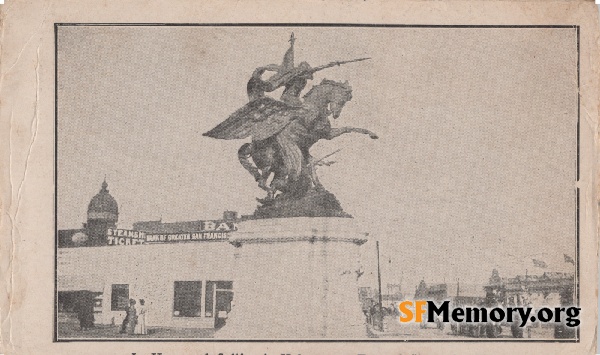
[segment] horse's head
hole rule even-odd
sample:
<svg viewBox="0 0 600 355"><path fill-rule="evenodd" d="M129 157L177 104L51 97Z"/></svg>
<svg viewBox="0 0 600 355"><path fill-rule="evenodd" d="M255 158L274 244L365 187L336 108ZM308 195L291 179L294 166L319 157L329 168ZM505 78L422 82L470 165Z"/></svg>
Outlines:
<svg viewBox="0 0 600 355"><path fill-rule="evenodd" d="M335 119L339 117L343 108L346 103L352 99L352 89L347 81L343 83L325 79L324 78L320 85L325 86L329 88L328 99L329 106L329 110Z"/></svg>
<svg viewBox="0 0 600 355"><path fill-rule="evenodd" d="M328 111L333 115L334 119L339 117L345 104L352 99L352 89L347 81L343 83L325 79L323 79L321 83L317 85L305 96L305 100L309 100L313 97L318 97L322 98L321 102L329 107Z"/></svg>

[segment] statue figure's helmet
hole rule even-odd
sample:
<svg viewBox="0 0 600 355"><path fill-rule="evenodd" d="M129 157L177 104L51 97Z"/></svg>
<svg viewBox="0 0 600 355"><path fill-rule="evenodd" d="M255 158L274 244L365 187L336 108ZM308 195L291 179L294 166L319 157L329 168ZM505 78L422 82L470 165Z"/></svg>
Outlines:
<svg viewBox="0 0 600 355"><path fill-rule="evenodd" d="M304 78L309 79L313 79L313 73L311 72L312 68L309 64L308 62L304 61L298 65L297 70L300 72L307 72L307 74L303 75Z"/></svg>

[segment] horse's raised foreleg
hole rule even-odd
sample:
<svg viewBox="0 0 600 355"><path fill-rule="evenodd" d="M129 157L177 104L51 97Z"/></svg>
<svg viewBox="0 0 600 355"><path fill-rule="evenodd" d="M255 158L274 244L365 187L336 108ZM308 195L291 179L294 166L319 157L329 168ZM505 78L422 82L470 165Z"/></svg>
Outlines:
<svg viewBox="0 0 600 355"><path fill-rule="evenodd" d="M378 137L375 133L366 129L351 127L343 127L339 128L331 128L325 137L326 139L330 140L332 139L340 136L347 133L357 133L369 135L371 139L377 139Z"/></svg>

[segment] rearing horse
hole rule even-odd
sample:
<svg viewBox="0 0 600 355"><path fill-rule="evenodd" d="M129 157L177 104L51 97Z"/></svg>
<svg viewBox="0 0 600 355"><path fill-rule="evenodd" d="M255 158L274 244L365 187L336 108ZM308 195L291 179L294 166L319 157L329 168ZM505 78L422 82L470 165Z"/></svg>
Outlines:
<svg viewBox="0 0 600 355"><path fill-rule="evenodd" d="M229 118L203 135L219 139L242 139L252 136L252 142L242 145L238 152L240 162L254 177L260 187L268 192L267 200L273 199L279 190L286 195L300 197L313 186L318 189L322 188L316 176L315 168L309 150L316 142L322 139L330 140L343 134L353 132L367 134L373 139L378 138L376 134L366 129L350 127L332 128L329 119L330 114L335 120L339 117L344 106L352 97L352 89L348 84L324 79L320 84L315 86L303 97L303 106L292 106L267 96L250 102L232 114ZM273 178L269 185L268 181L272 174Z"/></svg>

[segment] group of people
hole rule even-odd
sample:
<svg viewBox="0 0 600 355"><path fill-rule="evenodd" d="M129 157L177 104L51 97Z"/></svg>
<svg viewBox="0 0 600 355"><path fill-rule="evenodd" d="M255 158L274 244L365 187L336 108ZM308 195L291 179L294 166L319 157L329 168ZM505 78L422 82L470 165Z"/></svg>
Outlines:
<svg viewBox="0 0 600 355"><path fill-rule="evenodd" d="M143 335L148 334L146 326L146 319L147 309L144 298L139 300L139 306L136 307L136 303L137 303L135 299L129 299L129 305L126 310L126 315L122 323L120 331L121 334L130 334Z"/></svg>

